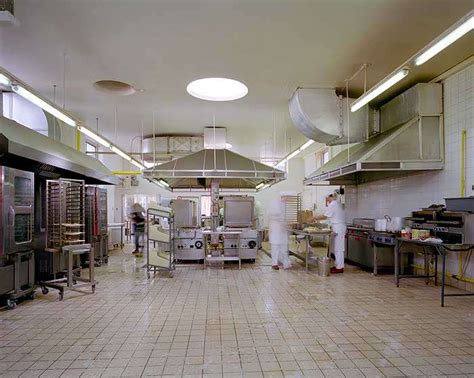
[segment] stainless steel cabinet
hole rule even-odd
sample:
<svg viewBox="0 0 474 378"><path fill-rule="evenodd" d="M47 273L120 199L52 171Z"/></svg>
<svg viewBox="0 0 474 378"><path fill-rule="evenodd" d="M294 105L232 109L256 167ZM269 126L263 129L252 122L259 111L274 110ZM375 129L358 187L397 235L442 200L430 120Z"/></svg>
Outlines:
<svg viewBox="0 0 474 378"><path fill-rule="evenodd" d="M356 235L348 234L347 239L346 258L351 261L357 264L361 265L365 267L373 268L373 248L372 244L368 239L368 233L361 233L360 235Z"/></svg>

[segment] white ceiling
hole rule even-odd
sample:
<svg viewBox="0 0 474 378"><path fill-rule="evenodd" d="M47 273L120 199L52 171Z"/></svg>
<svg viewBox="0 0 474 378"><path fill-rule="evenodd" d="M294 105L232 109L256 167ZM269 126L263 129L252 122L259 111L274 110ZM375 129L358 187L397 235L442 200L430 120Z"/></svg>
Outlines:
<svg viewBox="0 0 474 378"><path fill-rule="evenodd" d="M66 107L94 126L96 117L100 118L100 131L114 141L114 114L117 107L118 143L128 150L133 137L141 134L141 122L145 123L145 134L152 133L152 117L154 112L156 133L201 133L203 127L212 124L212 116L215 111L217 124L228 127L228 139L235 151L251 157L273 154L273 130L276 129L277 156L303 142L305 138L292 126L288 116L287 102L296 86L340 86L364 61L372 64L369 71L369 86L378 81L469 11L472 7L472 0L212 0L16 0L16 15L22 25L18 27L0 28L0 65L52 99L54 83L58 86L56 99L62 105L63 57L66 53ZM244 82L249 88L248 97L228 103L210 103L190 97L186 92L186 85L192 80L210 76L230 77ZM116 97L97 92L93 87L94 81L109 79L125 81L146 91L129 97Z"/></svg>

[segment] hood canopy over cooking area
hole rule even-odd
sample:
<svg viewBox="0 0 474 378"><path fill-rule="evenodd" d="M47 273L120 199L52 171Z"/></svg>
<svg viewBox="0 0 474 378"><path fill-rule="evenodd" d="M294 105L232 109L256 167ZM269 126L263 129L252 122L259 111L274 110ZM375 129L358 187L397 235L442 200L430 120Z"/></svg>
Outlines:
<svg viewBox="0 0 474 378"><path fill-rule="evenodd" d="M377 124L367 141L353 145L340 153L304 180L304 185L355 185L366 182L405 174L411 171L439 170L444 168L444 138L442 118L442 99L441 84L431 83L422 83L416 85L383 106L377 111L379 115Z"/></svg>
<svg viewBox="0 0 474 378"><path fill-rule="evenodd" d="M0 165L6 166L36 173L42 177L54 179L61 177L72 179L82 179L89 184L96 184L113 185L118 183L118 179L101 162L62 143L56 141L0 115Z"/></svg>
<svg viewBox="0 0 474 378"><path fill-rule="evenodd" d="M145 178L168 184L170 190L178 189L203 190L210 188L212 180L218 180L220 189L251 190L256 190L283 180L287 177L285 172L247 158L226 149L204 149L200 151L164 164L158 165L150 169L146 169L143 173Z"/></svg>

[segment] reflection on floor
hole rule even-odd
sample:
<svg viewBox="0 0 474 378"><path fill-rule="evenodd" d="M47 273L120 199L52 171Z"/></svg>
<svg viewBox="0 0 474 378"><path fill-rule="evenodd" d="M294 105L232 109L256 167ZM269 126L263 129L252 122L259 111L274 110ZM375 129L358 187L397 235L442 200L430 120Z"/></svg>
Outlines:
<svg viewBox="0 0 474 378"><path fill-rule="evenodd" d="M269 258L262 253L255 264L245 264L240 272L236 266L203 270L201 265L178 267L173 279L161 274L148 281L142 266L144 261L131 256L129 247L126 252L117 251L112 254L108 265L97 268L98 285L96 294L84 295L68 292L61 303L53 291L44 297L39 291L35 300L20 304L14 311L0 311L0 376L10 377L17 376L143 376L235 377L328 376L335 377L423 375L451 375L472 376L474 372L474 297L448 298L446 309L439 306L439 289L416 280L403 282L401 288L396 288L390 275L377 277L353 268L341 275L320 278L315 271L305 272L301 263L293 259L292 270L271 271Z"/></svg>

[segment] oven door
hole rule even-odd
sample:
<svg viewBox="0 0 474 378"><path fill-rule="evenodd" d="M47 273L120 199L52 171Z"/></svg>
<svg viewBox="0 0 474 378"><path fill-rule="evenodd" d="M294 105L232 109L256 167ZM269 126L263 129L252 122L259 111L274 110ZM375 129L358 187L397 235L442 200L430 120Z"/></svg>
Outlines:
<svg viewBox="0 0 474 378"><path fill-rule="evenodd" d="M33 242L34 210L34 173L8 168L4 168L4 183L3 187L4 191L3 196L5 217L6 219L6 231L4 237L4 241L6 246L5 251L8 254L31 249Z"/></svg>

